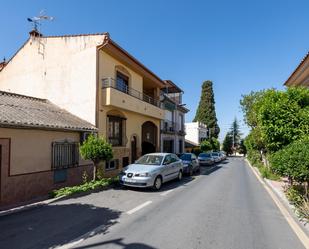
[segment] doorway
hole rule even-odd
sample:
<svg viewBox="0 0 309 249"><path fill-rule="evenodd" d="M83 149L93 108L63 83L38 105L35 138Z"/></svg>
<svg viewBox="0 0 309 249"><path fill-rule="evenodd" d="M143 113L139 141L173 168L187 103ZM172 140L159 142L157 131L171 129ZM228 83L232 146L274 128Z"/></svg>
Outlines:
<svg viewBox="0 0 309 249"><path fill-rule="evenodd" d="M157 144L157 126L153 123L149 121L146 121L142 126L142 152L143 156L145 154L156 152Z"/></svg>

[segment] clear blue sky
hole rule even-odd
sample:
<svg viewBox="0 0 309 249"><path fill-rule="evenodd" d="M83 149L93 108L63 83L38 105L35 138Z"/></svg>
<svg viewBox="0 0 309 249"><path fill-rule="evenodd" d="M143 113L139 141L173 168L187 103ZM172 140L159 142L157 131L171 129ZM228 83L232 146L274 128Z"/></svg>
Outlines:
<svg viewBox="0 0 309 249"><path fill-rule="evenodd" d="M239 1L222 0L218 1L180 1L155 0L105 1L14 1L7 1L1 0L0 31L0 58L4 56L8 59L18 49L27 38L31 27L25 18L34 16L44 9L47 14L55 17L54 22L45 22L41 32L47 35L90 33L103 32L108 31L113 39L163 79L171 79L185 91L184 100L190 111L185 120L191 121L194 117L199 100L201 83L205 80L213 80L214 88L217 115L222 132L220 137L223 137L235 116L242 121L242 115L239 105L240 95L256 90L273 87L279 89L283 89L282 85L309 49L309 0L300 1L268 0L251 1L247 0Z"/></svg>

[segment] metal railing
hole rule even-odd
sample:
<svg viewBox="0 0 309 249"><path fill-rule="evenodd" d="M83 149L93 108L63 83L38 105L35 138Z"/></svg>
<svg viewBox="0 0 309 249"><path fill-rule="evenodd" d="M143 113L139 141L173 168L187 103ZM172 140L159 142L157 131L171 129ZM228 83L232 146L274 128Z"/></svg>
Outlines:
<svg viewBox="0 0 309 249"><path fill-rule="evenodd" d="M172 133L176 132L176 123L173 122L168 120L163 120L161 124L161 131L163 132L167 132L171 133L172 131Z"/></svg>
<svg viewBox="0 0 309 249"><path fill-rule="evenodd" d="M122 82L118 82L114 79L109 77L110 78L106 78L102 79L102 88L113 88L129 95L136 98L153 105L159 107L160 107L160 101L151 97L128 86Z"/></svg>

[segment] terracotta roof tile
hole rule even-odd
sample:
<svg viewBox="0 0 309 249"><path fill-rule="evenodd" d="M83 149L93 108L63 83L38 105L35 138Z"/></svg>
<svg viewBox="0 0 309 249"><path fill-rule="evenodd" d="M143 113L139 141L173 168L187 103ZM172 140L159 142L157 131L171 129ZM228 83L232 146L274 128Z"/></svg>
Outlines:
<svg viewBox="0 0 309 249"><path fill-rule="evenodd" d="M41 99L18 94L0 91L0 127L27 127L51 129L82 131L95 131L96 127L63 109L62 109L45 99Z"/></svg>

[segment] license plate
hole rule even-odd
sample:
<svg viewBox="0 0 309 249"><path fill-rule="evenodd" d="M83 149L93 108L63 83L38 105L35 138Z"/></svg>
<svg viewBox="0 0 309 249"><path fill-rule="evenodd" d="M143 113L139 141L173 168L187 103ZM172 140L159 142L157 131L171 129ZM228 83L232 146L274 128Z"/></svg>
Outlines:
<svg viewBox="0 0 309 249"><path fill-rule="evenodd" d="M135 183L137 181L133 179L125 179L125 182L131 183Z"/></svg>

